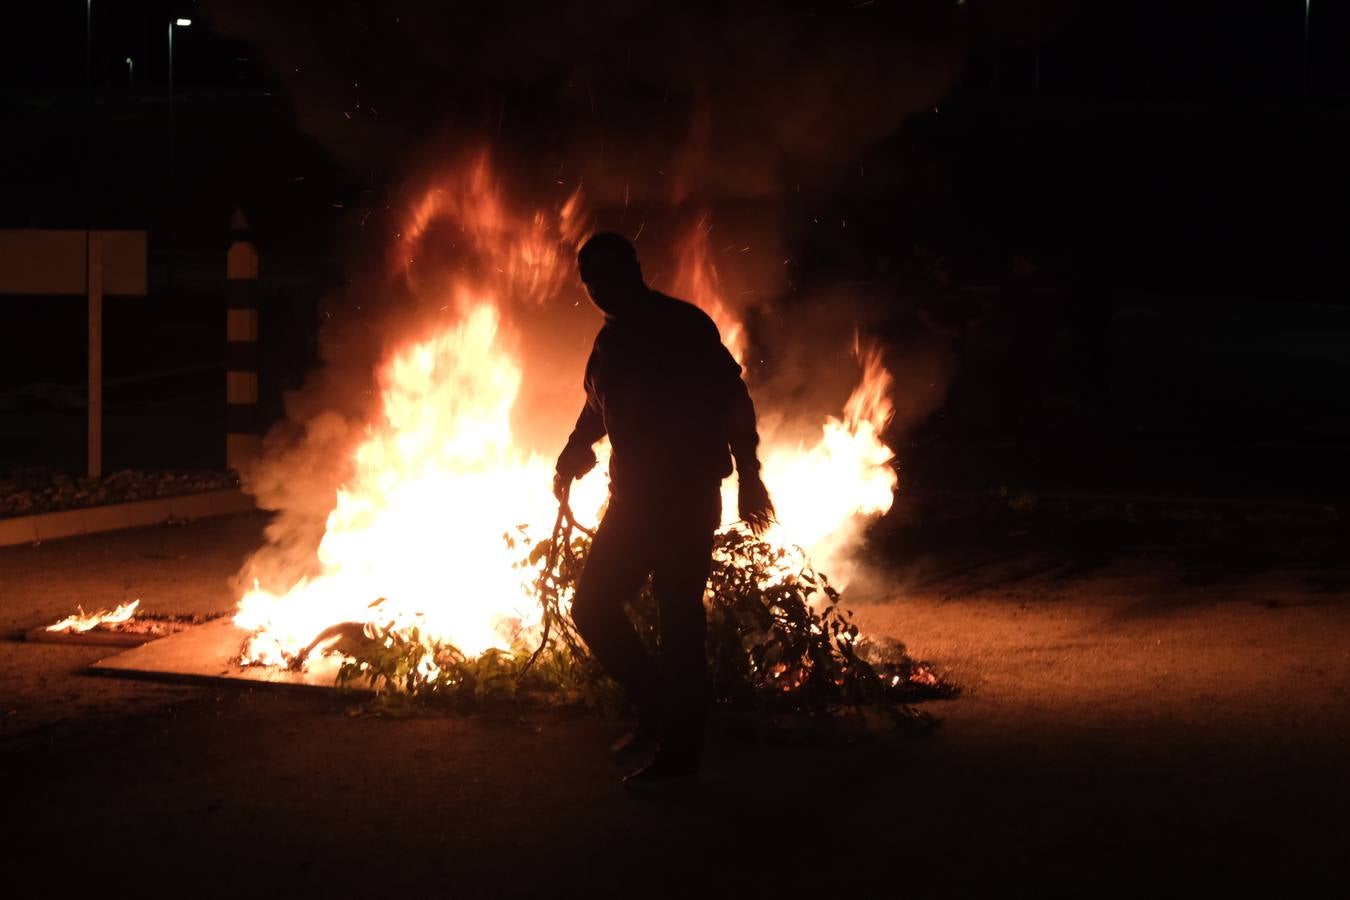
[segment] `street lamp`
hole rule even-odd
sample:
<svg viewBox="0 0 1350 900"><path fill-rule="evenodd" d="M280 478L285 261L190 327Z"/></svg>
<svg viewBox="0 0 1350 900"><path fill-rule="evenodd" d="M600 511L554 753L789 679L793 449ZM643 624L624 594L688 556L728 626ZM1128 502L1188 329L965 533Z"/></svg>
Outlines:
<svg viewBox="0 0 1350 900"><path fill-rule="evenodd" d="M130 57L125 57L125 63L127 67L128 75L128 85L129 89L134 87L134 60Z"/></svg>
<svg viewBox="0 0 1350 900"><path fill-rule="evenodd" d="M176 205L174 92L173 88L174 76L174 31L176 27L189 27L192 23L192 19L179 17L170 21L168 25L168 101L169 123L169 156L168 175L169 179L168 218L168 284L171 291L175 285L175 255Z"/></svg>
<svg viewBox="0 0 1350 900"><path fill-rule="evenodd" d="M1305 94L1308 91L1309 83L1309 27L1311 0L1305 0L1305 6L1303 20L1302 87Z"/></svg>
<svg viewBox="0 0 1350 900"><path fill-rule="evenodd" d="M168 96L172 139L173 103L174 57L174 27L189 27L193 21L189 18L176 18L168 23Z"/></svg>
<svg viewBox="0 0 1350 900"><path fill-rule="evenodd" d="M174 58L173 44L175 27L189 27L192 23L192 19L179 17L169 22L168 29L168 60L169 64L168 85L168 95L171 125L172 127L173 105L173 94Z"/></svg>

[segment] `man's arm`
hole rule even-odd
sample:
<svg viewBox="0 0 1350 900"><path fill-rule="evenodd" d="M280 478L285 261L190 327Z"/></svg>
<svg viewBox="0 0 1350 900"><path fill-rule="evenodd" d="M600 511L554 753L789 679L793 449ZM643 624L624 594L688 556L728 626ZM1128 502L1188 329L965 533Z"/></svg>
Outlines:
<svg viewBox="0 0 1350 900"><path fill-rule="evenodd" d="M759 441L755 408L741 374L742 368L722 343L715 327L709 319L711 338L716 343L711 362L716 392L721 401L728 444L734 460L738 479L738 513L756 536L762 535L774 520L774 506L760 475L760 464L757 455Z"/></svg>
<svg viewBox="0 0 1350 900"><path fill-rule="evenodd" d="M707 315L699 311L694 328L693 346L697 346L698 368L709 381L714 399L722 415L722 424L739 476L757 475L760 467L757 457L758 437L756 415L754 405L742 376L742 368L723 343L716 325Z"/></svg>
<svg viewBox="0 0 1350 900"><path fill-rule="evenodd" d="M569 481L582 476L589 472L596 464L596 457L592 446L606 433L603 417L593 397L588 393L588 397L579 415L573 430L557 461L556 469L559 474L567 477Z"/></svg>
<svg viewBox="0 0 1350 900"><path fill-rule="evenodd" d="M721 350L723 361L720 367L724 370L722 390L725 400L726 427L729 445L738 475L743 478L749 475L758 476L760 465L757 455L759 441L755 408L741 373L741 367L723 346Z"/></svg>
<svg viewBox="0 0 1350 900"><path fill-rule="evenodd" d="M597 461L592 445L607 433L603 415L593 380L594 352L588 361L584 382L586 399L573 430L556 463L553 490L559 500L565 504L572 481L585 475L595 466Z"/></svg>

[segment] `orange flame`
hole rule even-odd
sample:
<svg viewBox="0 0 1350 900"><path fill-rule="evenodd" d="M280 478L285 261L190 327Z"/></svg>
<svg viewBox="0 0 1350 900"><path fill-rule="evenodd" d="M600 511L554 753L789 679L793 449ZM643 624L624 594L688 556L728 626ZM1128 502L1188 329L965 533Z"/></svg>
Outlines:
<svg viewBox="0 0 1350 900"><path fill-rule="evenodd" d="M828 417L821 427L821 436L814 445L790 447L770 444L763 454L763 477L773 493L781 527L770 537L807 548L819 568L830 573L849 549L861 526L870 518L889 512L898 483L893 451L884 443L883 433L894 411L890 398L891 376L883 365L879 349L854 349L862 365L862 377L845 404L843 418Z"/></svg>
<svg viewBox="0 0 1350 900"><path fill-rule="evenodd" d="M719 273L711 255L708 238L712 225L705 214L678 247L678 266L675 279L675 294L700 306L713 320L722 336L723 341L737 362L744 364L746 348L746 334L741 320L731 313L723 292Z"/></svg>
<svg viewBox="0 0 1350 900"><path fill-rule="evenodd" d="M128 621L133 617L141 601L137 599L127 603L121 604L111 611L107 610L86 614L81 607L77 607L78 613L67 617L49 626L45 630L51 632L66 632L85 633L102 624L116 624Z"/></svg>
<svg viewBox="0 0 1350 900"><path fill-rule="evenodd" d="M480 153L466 164L430 185L413 205L392 249L391 267L417 282L418 251L431 227L449 222L455 247L471 266L456 273L459 279L510 286L512 300L540 304L554 297L570 273L573 256L569 249L579 245L588 228L581 188L577 188L561 205L554 217L539 210L523 216L509 208L486 153Z"/></svg>

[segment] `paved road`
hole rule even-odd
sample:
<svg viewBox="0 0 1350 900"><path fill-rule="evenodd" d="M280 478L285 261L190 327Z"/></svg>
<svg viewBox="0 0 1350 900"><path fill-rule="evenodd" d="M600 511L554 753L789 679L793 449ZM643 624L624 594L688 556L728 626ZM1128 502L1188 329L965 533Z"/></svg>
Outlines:
<svg viewBox="0 0 1350 900"><path fill-rule="evenodd" d="M965 686L963 698L930 707L943 724L927 737L875 733L859 742L806 745L739 738L722 729L712 743L706 784L693 796L656 804L622 794L603 748L617 726L581 715L380 718L343 700L91 678L79 672L103 650L0 642L0 759L10 776L0 841L0 871L28 891L82 881L204 895L407 891L416 896L675 893L758 895L783 888L858 894L983 892L1100 894L1278 886L1284 894L1336 871L1350 832L1343 813L1350 796L1350 576L1339 531L1259 519L1145 525L1020 519L896 529L878 539L888 568L854 592L865 630L893 634ZM0 629L15 630L54 619L78 604L99 607L139 595L147 608L200 613L230 607L227 579L259 538L261 518L240 517L0 550Z"/></svg>

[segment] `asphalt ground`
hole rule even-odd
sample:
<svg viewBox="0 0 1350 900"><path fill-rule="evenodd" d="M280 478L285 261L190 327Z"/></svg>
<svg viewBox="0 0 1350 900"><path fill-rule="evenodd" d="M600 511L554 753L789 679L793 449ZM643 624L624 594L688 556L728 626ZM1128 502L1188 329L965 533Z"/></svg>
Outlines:
<svg viewBox="0 0 1350 900"><path fill-rule="evenodd" d="M963 687L960 698L925 706L941 723L926 734L843 727L831 732L774 732L718 717L701 786L660 800L626 794L605 748L623 726L571 710L382 716L352 698L261 689L200 687L88 676L81 671L108 649L0 641L0 759L7 777L0 845L0 881L9 896L59 896L109 890L181 896L520 896L763 895L805 891L858 896L985 894L1046 895L1336 893L1349 829L1344 813L1350 794L1350 573L1344 530L1336 521L1259 511L1120 516L1004 512L898 519L874 534L871 572L848 591L865 631L897 637ZM9 636L67 613L140 597L148 610L201 614L231 607L227 579L260 539L263 517L247 515L0 549L0 628Z"/></svg>

